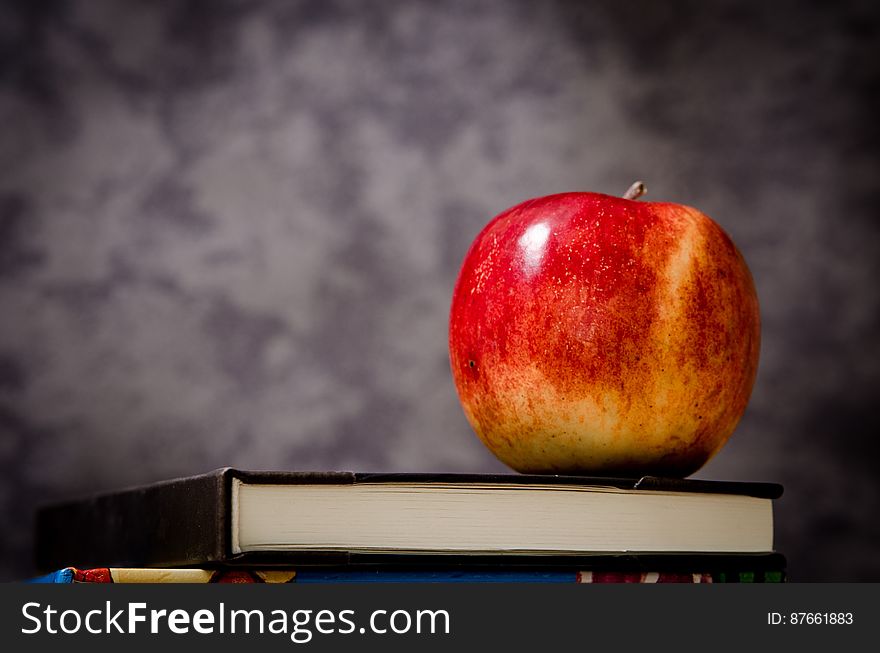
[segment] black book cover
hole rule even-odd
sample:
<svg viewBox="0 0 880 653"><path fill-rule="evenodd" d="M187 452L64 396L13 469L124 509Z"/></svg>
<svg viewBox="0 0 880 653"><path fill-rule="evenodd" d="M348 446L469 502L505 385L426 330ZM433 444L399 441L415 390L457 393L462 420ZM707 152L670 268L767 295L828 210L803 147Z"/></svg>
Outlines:
<svg viewBox="0 0 880 653"><path fill-rule="evenodd" d="M229 564L286 565L293 564L326 565L427 565L425 556L410 554L256 552L234 555L231 547L232 479L255 484L301 484L414 483L553 484L615 487L624 489L739 494L770 499L779 498L783 490L779 484L642 477L637 479L513 474L423 474L328 472L252 472L225 467L205 474L165 481L47 506L36 513L35 559L38 570L46 573L62 567L172 567ZM655 556L603 555L551 556L503 556L503 565L542 566L570 565L593 569L611 565L615 568L654 566L662 562L674 570L709 565L709 570L754 564L758 568L776 568L783 562L780 554L735 556L714 554L697 555L659 554ZM500 558L489 555L431 554L430 565L496 565Z"/></svg>

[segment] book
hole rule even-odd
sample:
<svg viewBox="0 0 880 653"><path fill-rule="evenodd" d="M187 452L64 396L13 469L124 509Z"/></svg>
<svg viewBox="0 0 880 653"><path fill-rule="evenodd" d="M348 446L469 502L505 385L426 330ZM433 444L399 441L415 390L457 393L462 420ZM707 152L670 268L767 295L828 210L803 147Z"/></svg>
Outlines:
<svg viewBox="0 0 880 653"><path fill-rule="evenodd" d="M358 568L342 567L262 568L235 567L207 568L106 568L80 569L69 567L25 581L31 583L73 584L79 583L155 584L174 583L225 583L230 584L279 583L395 583L410 582L431 583L484 582L503 583L738 583L782 582L786 581L784 557L777 555L763 560L743 559L741 568L728 564L728 569L702 572L621 570L607 569L580 570L572 568L480 568L458 567L420 569L377 567Z"/></svg>
<svg viewBox="0 0 880 653"><path fill-rule="evenodd" d="M425 566L425 562L463 561L472 566L483 564L569 564L595 556L651 556L761 554L773 552L773 501L783 493L780 484L648 478L628 479L541 475L388 474L337 472L251 472L225 467L209 473L125 489L48 506L37 511L35 540L37 569L45 571L67 567L188 567L221 563L257 566L303 563L313 565L385 564Z"/></svg>
<svg viewBox="0 0 880 653"><path fill-rule="evenodd" d="M101 583L134 584L185 584L218 583L250 584L255 583L293 583L297 572L292 569L241 569L173 568L112 568L102 567L87 569L80 569L73 567L66 567L47 574L28 579L26 583L47 584Z"/></svg>

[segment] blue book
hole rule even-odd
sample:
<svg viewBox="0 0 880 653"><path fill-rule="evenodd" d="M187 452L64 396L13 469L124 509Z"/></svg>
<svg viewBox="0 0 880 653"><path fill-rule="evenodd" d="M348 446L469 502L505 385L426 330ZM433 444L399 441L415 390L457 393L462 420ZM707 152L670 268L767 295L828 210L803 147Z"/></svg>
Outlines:
<svg viewBox="0 0 880 653"><path fill-rule="evenodd" d="M72 568L64 568L47 574L27 579L23 582L29 583L44 584L67 583L71 583L75 582L75 570Z"/></svg>
<svg viewBox="0 0 880 653"><path fill-rule="evenodd" d="M384 570L380 569L366 570L357 570L309 568L302 568L297 573L295 583L359 583L382 582L390 583L411 582L443 583L468 582L560 583L573 583L577 581L578 572L570 570L452 570Z"/></svg>

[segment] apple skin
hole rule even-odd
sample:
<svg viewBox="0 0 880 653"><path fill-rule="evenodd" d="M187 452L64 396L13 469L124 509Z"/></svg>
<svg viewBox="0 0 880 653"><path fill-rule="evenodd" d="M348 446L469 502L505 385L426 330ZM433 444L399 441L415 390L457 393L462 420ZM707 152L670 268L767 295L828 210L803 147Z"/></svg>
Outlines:
<svg viewBox="0 0 880 653"><path fill-rule="evenodd" d="M757 371L760 345L759 304L752 277L740 251L718 224L696 209L680 204L638 201L585 192L560 194L528 200L498 215L478 235L466 255L455 286L450 313L449 344L452 373L464 413L479 438L498 459L515 470L526 473L633 476L650 475L685 477L697 471L726 443L746 409Z"/></svg>

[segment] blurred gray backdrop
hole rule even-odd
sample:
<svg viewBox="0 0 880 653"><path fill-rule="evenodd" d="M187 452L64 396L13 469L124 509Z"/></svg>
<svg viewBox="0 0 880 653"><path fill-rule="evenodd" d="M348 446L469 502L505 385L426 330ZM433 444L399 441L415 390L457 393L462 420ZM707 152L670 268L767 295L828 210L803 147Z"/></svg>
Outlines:
<svg viewBox="0 0 880 653"><path fill-rule="evenodd" d="M496 213L529 197L576 189L621 194L635 178L647 180L650 199L690 203L714 217L738 242L755 276L764 316L760 373L748 411L730 442L697 477L781 482L787 490L778 507L777 540L795 581L880 581L880 428L878 157L878 14L875 3L643 2L181 2L5 2L0 10L0 572L6 580L29 575L32 511L40 502L218 468L505 472L470 431L457 402L447 360L447 310L459 264L475 234Z"/></svg>

